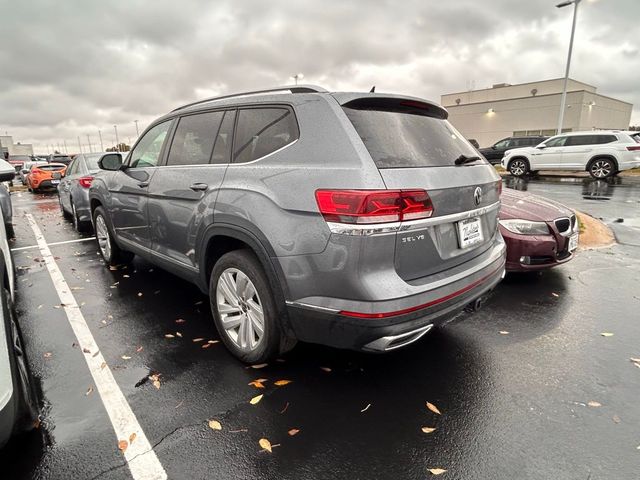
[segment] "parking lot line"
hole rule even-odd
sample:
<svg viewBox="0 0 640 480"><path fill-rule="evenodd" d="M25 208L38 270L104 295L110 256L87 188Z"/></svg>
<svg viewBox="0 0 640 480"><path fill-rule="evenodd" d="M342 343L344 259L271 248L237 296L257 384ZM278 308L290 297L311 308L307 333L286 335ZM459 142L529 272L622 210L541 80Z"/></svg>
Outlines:
<svg viewBox="0 0 640 480"><path fill-rule="evenodd" d="M132 410L115 380L99 349L82 313L59 268L40 229L31 214L25 214L35 236L37 244L72 329L83 352L84 357L104 406L110 419L117 438L114 442L114 448L121 442L126 441L124 455L133 478L139 480L166 479L167 475Z"/></svg>
<svg viewBox="0 0 640 480"><path fill-rule="evenodd" d="M47 245L50 247L53 246L61 245L65 244L82 242L95 240L94 236L89 237L64 241L48 243ZM11 249L12 252L31 249L40 248L40 245L30 245L32 246L19 247Z"/></svg>

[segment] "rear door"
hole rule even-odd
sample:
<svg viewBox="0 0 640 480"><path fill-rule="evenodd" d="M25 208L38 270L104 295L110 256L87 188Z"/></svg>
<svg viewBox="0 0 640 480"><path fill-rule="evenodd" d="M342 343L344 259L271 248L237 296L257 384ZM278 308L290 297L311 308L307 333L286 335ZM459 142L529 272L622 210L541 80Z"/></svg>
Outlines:
<svg viewBox="0 0 640 480"><path fill-rule="evenodd" d="M164 149L168 133L172 125L172 119L152 127L142 136L129 155L125 169L117 171L111 177L108 185L111 196L111 201L109 208L111 219L117 235L121 238L148 248L151 242L147 208L147 194L148 188Z"/></svg>
<svg viewBox="0 0 640 480"><path fill-rule="evenodd" d="M62 203L67 211L71 212L70 197L70 192L72 183L72 179L78 170L83 155L77 155L72 161L69 165L66 172L64 177L60 180L60 184L58 188L59 195L61 203Z"/></svg>
<svg viewBox="0 0 640 480"><path fill-rule="evenodd" d="M582 170L586 168L587 161L594 156L599 146L617 141L617 136L610 134L589 134L585 135L573 135L568 137L564 150L562 160L563 165L569 169L578 169Z"/></svg>
<svg viewBox="0 0 640 480"><path fill-rule="evenodd" d="M153 250L164 257L188 267L196 267L195 247L198 232L203 224L210 225L216 197L230 159L231 141L235 117L235 110L219 110L188 115L180 118L168 150L166 162L158 168L150 182L148 208Z"/></svg>
<svg viewBox="0 0 640 480"><path fill-rule="evenodd" d="M485 252L495 242L499 202L499 178L492 167L483 159L456 165L456 159L463 157L477 157L475 150L445 119L432 116L430 107L426 104L426 111L415 101L401 101L397 104L391 103L377 104L378 99L348 102L343 108L374 161L387 188L404 190L425 189L434 205L431 218L406 223L396 239L395 260L396 272L406 280L416 279L455 267Z"/></svg>

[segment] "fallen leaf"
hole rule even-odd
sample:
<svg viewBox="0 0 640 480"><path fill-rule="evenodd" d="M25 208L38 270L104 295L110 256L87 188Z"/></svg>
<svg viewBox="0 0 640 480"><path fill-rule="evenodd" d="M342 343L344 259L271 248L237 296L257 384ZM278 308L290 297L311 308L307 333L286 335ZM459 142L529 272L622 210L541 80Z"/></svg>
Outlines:
<svg viewBox="0 0 640 480"><path fill-rule="evenodd" d="M272 453L272 446L269 440L265 438L261 438L258 443L262 449L267 451L270 453Z"/></svg>
<svg viewBox="0 0 640 480"><path fill-rule="evenodd" d="M128 446L128 444L127 440L122 440L118 442L118 447L120 451L125 452Z"/></svg>
<svg viewBox="0 0 640 480"><path fill-rule="evenodd" d="M169 338L171 339L176 337L172 334L165 334L165 336L164 334L165 338Z"/></svg>
<svg viewBox="0 0 640 480"><path fill-rule="evenodd" d="M367 404L367 406L359 412L361 412L362 413L368 410L371 406L371 404Z"/></svg>
<svg viewBox="0 0 640 480"><path fill-rule="evenodd" d="M51 352L47 352L45 353L44 354L44 358L49 358L53 355L52 354Z"/></svg>
<svg viewBox="0 0 640 480"><path fill-rule="evenodd" d="M426 405L429 410L437 414L441 414L441 413L437 407L433 404L429 402L426 402Z"/></svg>
<svg viewBox="0 0 640 480"><path fill-rule="evenodd" d="M510 333L507 331L500 331L498 332L502 335L507 335Z"/></svg>
<svg viewBox="0 0 640 480"><path fill-rule="evenodd" d="M208 424L211 429L216 430L222 430L222 426L220 422L216 420L209 420Z"/></svg>
<svg viewBox="0 0 640 480"><path fill-rule="evenodd" d="M219 343L219 340L208 340L208 342L206 343L211 344L215 344Z"/></svg>
<svg viewBox="0 0 640 480"><path fill-rule="evenodd" d="M81 350L85 353L91 353L90 349L86 348L84 348Z"/></svg>
<svg viewBox="0 0 640 480"><path fill-rule="evenodd" d="M636 358L632 357L630 359L631 362L636 363L640 363L640 358Z"/></svg>
<svg viewBox="0 0 640 480"><path fill-rule="evenodd" d="M109 269L111 271L115 271L119 269L115 266L110 266Z"/></svg>
<svg viewBox="0 0 640 480"><path fill-rule="evenodd" d="M618 415L614 415L612 418L612 420L616 423L620 423L621 421L620 417Z"/></svg>
<svg viewBox="0 0 640 480"><path fill-rule="evenodd" d="M248 385L253 386L256 388L262 389L266 388L265 387L262 382L258 381L259 380L255 380L251 382L250 381Z"/></svg>
<svg viewBox="0 0 640 480"><path fill-rule="evenodd" d="M263 363L261 364L251 365L251 368L256 369L260 369L265 367L269 365L267 363Z"/></svg>
<svg viewBox="0 0 640 480"><path fill-rule="evenodd" d="M132 357L125 355L123 355L120 357L124 360L128 360L132 358Z"/></svg>
<svg viewBox="0 0 640 480"><path fill-rule="evenodd" d="M104 369L107 365L107 363L106 362L102 362L101 367L99 368Z"/></svg>
<svg viewBox="0 0 640 480"><path fill-rule="evenodd" d="M187 321L181 318L180 319L176 319L175 322L177 324L182 324L186 322Z"/></svg>
<svg viewBox="0 0 640 480"><path fill-rule="evenodd" d="M429 468L428 471L433 475L440 475L446 472L447 471L446 469L438 468Z"/></svg>
<svg viewBox="0 0 640 480"><path fill-rule="evenodd" d="M596 401L589 401L587 404L588 406L596 408L602 406L601 403L600 403Z"/></svg>
<svg viewBox="0 0 640 480"><path fill-rule="evenodd" d="M320 367L320 369L326 372L331 372L332 370L331 368L327 367Z"/></svg>
<svg viewBox="0 0 640 480"><path fill-rule="evenodd" d="M161 385L159 380L160 374L159 374L155 373L157 374L152 374L147 377L151 380L152 380L152 384L154 385L156 389L160 389L160 385Z"/></svg>
<svg viewBox="0 0 640 480"><path fill-rule="evenodd" d="M135 432L131 434L129 438L129 444L132 444L135 440L137 436L137 435Z"/></svg>
<svg viewBox="0 0 640 480"><path fill-rule="evenodd" d="M139 346L136 348L136 352L138 352L138 353L142 351L143 350L143 346Z"/></svg>
<svg viewBox="0 0 640 480"><path fill-rule="evenodd" d="M204 338L198 337L199 338L195 338L191 341L195 343L196 343L204 341Z"/></svg>
<svg viewBox="0 0 640 480"><path fill-rule="evenodd" d="M176 332L176 336L182 338L182 334L180 332Z"/></svg>
<svg viewBox="0 0 640 480"><path fill-rule="evenodd" d="M614 334L609 332L608 332L601 333L601 336L606 337L610 337L614 335Z"/></svg>
<svg viewBox="0 0 640 480"><path fill-rule="evenodd" d="M550 293L552 294L552 296L556 297L556 298L560 296L556 293L554 292Z"/></svg>
<svg viewBox="0 0 640 480"><path fill-rule="evenodd" d="M300 432L300 430L298 429L293 428L288 431L288 435L290 436L294 436Z"/></svg>
<svg viewBox="0 0 640 480"><path fill-rule="evenodd" d="M431 433L437 429L434 427L423 427L421 428L422 432L427 433Z"/></svg>
<svg viewBox="0 0 640 480"><path fill-rule="evenodd" d="M201 348L204 349L206 349L210 347L212 345L208 343L205 344L203 344Z"/></svg>
<svg viewBox="0 0 640 480"><path fill-rule="evenodd" d="M254 405L260 402L263 397L263 394L259 394L261 395L256 396L251 399L249 403L253 405Z"/></svg>
<svg viewBox="0 0 640 480"><path fill-rule="evenodd" d="M143 293L139 292L137 295L138 297L142 297L143 295Z"/></svg>
<svg viewBox="0 0 640 480"><path fill-rule="evenodd" d="M274 381L274 385L279 386L284 386L293 382L290 380L279 380L275 382Z"/></svg>
<svg viewBox="0 0 640 480"><path fill-rule="evenodd" d="M93 387L89 387L85 394L85 396L86 396L90 395L93 391Z"/></svg>

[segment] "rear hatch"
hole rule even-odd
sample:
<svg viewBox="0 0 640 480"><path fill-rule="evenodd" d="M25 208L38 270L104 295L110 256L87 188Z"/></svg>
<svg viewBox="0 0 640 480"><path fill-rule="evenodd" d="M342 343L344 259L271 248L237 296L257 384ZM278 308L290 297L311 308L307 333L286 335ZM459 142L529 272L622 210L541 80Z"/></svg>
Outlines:
<svg viewBox="0 0 640 480"><path fill-rule="evenodd" d="M408 281L434 274L457 266L485 252L495 240L501 181L494 169L468 142L446 119L448 113L441 107L419 99L377 96L338 99L344 110L374 161L387 188L394 190L425 190L431 199L434 211L428 219L403 222L403 229L397 234L394 261L398 274Z"/></svg>

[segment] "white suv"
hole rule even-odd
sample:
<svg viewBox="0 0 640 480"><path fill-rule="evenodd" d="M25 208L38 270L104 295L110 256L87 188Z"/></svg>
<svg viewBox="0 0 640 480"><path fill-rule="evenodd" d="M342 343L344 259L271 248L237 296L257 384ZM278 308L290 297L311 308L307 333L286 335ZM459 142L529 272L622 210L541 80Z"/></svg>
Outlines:
<svg viewBox="0 0 640 480"><path fill-rule="evenodd" d="M500 164L514 176L519 177L531 172L535 172L539 170L587 170L593 178L605 178L616 174L620 171L640 167L640 132L614 131L591 131L587 132L573 132L554 136L534 147L519 148L506 151Z"/></svg>

